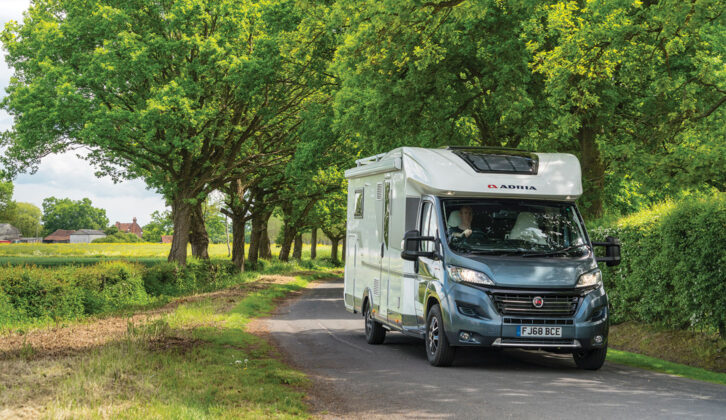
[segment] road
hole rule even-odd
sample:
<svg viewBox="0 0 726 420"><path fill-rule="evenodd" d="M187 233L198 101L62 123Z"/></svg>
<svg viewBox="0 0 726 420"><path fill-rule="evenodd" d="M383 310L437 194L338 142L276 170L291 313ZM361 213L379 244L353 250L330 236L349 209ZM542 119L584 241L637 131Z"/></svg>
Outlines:
<svg viewBox="0 0 726 420"><path fill-rule="evenodd" d="M352 418L555 418L726 418L726 387L609 363L597 372L577 370L570 356L517 350L491 351L479 349L460 349L451 368L434 368L427 363L423 342L395 333L388 333L384 345L372 346L365 343L362 317L346 312L342 302L342 281L316 284L299 298L281 308L280 313L266 322L272 338L291 363L309 374L315 381L313 402L326 416Z"/></svg>

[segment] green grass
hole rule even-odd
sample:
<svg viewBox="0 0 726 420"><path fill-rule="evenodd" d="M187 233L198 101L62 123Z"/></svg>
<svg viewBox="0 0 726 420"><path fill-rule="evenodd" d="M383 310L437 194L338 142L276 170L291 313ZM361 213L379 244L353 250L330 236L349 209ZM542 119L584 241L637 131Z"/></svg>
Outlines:
<svg viewBox="0 0 726 420"><path fill-rule="evenodd" d="M329 273L321 272L314 275L291 278L284 284L267 284L262 288L247 284L247 295L232 297L236 289L229 289L230 295L214 295L181 305L159 319L142 325L129 324L127 333L119 340L77 355L55 359L42 359L31 349L10 360L0 360L0 403L10 416L25 413L35 417L60 418L271 418L309 418L308 408L303 400L308 381L304 375L279 361L274 350L267 341L245 330L252 318L267 315L275 306L275 300L304 287L315 277L331 277Z"/></svg>
<svg viewBox="0 0 726 420"><path fill-rule="evenodd" d="M675 375L697 380L705 381L723 385L726 385L726 373L715 372L700 368L689 366L660 359L644 355L613 349L608 349L607 361L622 364L644 369Z"/></svg>

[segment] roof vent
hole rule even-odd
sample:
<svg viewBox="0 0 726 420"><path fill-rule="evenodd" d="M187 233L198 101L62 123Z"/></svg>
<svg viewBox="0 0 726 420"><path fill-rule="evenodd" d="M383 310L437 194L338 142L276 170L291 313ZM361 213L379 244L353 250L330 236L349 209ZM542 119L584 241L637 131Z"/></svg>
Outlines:
<svg viewBox="0 0 726 420"><path fill-rule="evenodd" d="M533 153L514 149L471 147L448 147L447 150L450 150L462 159L478 173L522 174L531 175L536 175L538 171L538 156Z"/></svg>
<svg viewBox="0 0 726 420"><path fill-rule="evenodd" d="M376 187L376 199L378 200L382 200L383 198L384 192L383 187L383 183L378 183Z"/></svg>

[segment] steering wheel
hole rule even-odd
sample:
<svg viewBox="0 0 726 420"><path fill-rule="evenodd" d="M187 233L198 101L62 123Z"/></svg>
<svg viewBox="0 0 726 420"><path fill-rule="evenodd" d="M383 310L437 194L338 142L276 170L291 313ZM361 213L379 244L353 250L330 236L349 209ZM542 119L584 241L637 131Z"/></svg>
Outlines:
<svg viewBox="0 0 726 420"><path fill-rule="evenodd" d="M467 239L465 236L466 241L473 241L482 242L487 239L486 235L482 232L472 232L472 233Z"/></svg>

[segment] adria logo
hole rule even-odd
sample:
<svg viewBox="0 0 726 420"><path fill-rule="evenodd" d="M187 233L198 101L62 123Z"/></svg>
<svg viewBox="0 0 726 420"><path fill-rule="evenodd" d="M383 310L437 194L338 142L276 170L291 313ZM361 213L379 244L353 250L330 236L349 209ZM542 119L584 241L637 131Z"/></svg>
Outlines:
<svg viewBox="0 0 726 420"><path fill-rule="evenodd" d="M488 188L493 189L511 189L535 190L537 189L533 186L511 185L502 185L498 186L494 184L490 184L489 183Z"/></svg>

